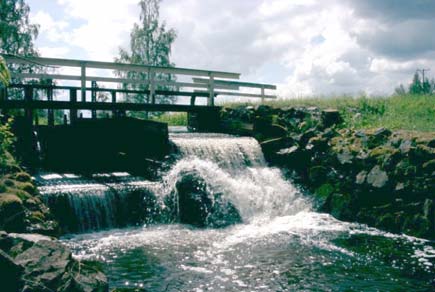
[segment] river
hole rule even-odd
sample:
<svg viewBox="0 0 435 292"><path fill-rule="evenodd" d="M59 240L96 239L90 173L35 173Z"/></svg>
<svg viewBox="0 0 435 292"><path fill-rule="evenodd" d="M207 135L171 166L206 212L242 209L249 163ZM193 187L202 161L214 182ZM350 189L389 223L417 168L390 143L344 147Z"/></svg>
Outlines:
<svg viewBox="0 0 435 292"><path fill-rule="evenodd" d="M52 208L56 198L63 195L71 207L71 214L77 217L75 232L63 237L61 241L72 249L76 258L101 261L112 288L136 288L140 291L435 291L435 243L403 235L395 235L359 224L342 222L327 214L316 212L310 199L289 181L285 180L280 170L267 166L258 143L252 138L215 134L171 133L171 141L177 146L178 153L174 162L161 173L161 180L157 182L148 182L120 173L107 175L97 175L93 179L61 175L41 175L38 179L41 193ZM242 222L222 228L200 228L178 223L179 206L168 204L166 198L176 195L175 188L181 176L193 171L206 181L208 193L219 193L225 202L230 202L238 211ZM149 221L141 225L120 228L114 215L113 204L123 202L113 194L122 193L119 189L143 190L154 195L161 210L173 209L175 220Z"/></svg>

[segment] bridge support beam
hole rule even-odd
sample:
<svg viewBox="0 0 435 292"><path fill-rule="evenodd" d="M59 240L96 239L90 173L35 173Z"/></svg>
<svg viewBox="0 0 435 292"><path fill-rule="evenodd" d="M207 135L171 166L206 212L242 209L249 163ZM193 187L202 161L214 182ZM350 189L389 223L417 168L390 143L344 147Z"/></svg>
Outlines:
<svg viewBox="0 0 435 292"><path fill-rule="evenodd" d="M54 126L54 110L50 108L48 109L47 110L47 122L48 126ZM47 100L49 101L53 101L53 89L52 87L48 87L47 90ZM52 84L52 80L49 80L50 84Z"/></svg>
<svg viewBox="0 0 435 292"><path fill-rule="evenodd" d="M70 123L72 124L76 123L77 119L77 109L70 109ZM72 104L76 103L77 101L77 91L74 89L70 89L70 100Z"/></svg>
<svg viewBox="0 0 435 292"><path fill-rule="evenodd" d="M30 104L33 100L33 88L30 86L26 86L24 89L24 93L25 101ZM33 126L33 109L30 108L30 107L25 109L25 118L27 123L31 126Z"/></svg>

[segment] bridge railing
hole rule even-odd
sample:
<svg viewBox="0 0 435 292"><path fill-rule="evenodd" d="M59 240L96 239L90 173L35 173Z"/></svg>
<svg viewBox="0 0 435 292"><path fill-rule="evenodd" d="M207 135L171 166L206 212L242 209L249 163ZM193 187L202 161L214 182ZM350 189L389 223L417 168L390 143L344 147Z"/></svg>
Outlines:
<svg viewBox="0 0 435 292"><path fill-rule="evenodd" d="M276 95L266 94L265 90L275 90L276 86L268 84L241 82L237 81L240 77L239 73L193 69L173 67L164 67L94 61L35 57L24 57L4 54L2 55L8 64L21 64L46 66L54 68L71 67L80 69L80 74L70 75L65 74L35 73L20 73L12 74L12 77L23 79L40 79L61 80L80 81L81 101L86 101L86 81L117 83L118 84L145 84L148 88L147 93L150 97L150 104L156 104L156 94L162 93L157 90L158 86L167 86L176 90L166 90L164 93L168 95L192 96L194 97L198 96L207 97L207 106L214 106L214 98L219 95L249 97L258 97L263 99L270 98L276 98ZM113 70L121 72L134 72L143 73L148 77L144 79L123 78L115 77L88 76L88 69L94 69ZM162 81L156 79L156 74L166 74L187 76L192 78L192 82ZM241 92L239 88L248 88L261 90L257 94Z"/></svg>

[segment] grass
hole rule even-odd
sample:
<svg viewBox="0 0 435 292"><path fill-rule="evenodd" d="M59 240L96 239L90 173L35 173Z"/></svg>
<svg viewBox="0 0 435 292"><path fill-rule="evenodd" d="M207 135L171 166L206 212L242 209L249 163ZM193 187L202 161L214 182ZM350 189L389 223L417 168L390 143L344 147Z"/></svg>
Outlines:
<svg viewBox="0 0 435 292"><path fill-rule="evenodd" d="M350 97L303 98L269 101L264 104L277 108L294 107L301 107L314 106L322 109L329 108L337 108L341 113L347 127L358 129L385 127L394 130L407 130L429 132L435 131L435 96L425 95L400 95L402 96L380 97L375 97L371 98L363 97L356 98ZM243 104L237 103L228 103L223 106L234 107Z"/></svg>
<svg viewBox="0 0 435 292"><path fill-rule="evenodd" d="M187 126L187 113L183 113L179 112L181 113L165 113L157 117L153 117L152 120L166 123L170 126Z"/></svg>

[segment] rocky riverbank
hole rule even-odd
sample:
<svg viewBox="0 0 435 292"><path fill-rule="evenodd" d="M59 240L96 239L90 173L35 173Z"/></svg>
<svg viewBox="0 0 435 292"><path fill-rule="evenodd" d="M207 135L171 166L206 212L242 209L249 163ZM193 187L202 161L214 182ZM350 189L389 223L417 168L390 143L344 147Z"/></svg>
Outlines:
<svg viewBox="0 0 435 292"><path fill-rule="evenodd" d="M318 209L331 214L341 220L361 222L384 230L431 239L435 239L435 133L407 132L393 132L385 128L361 130L349 129L345 127L337 110L320 110L316 108L293 108L277 109L266 106L242 106L237 108L226 108L222 110L222 126L225 132L241 135L251 135L260 142L265 156L269 163L283 169L290 179L312 194Z"/></svg>
<svg viewBox="0 0 435 292"><path fill-rule="evenodd" d="M108 291L108 281L97 264L89 262L82 262L72 258L71 251L57 240L54 236L60 235L61 231L58 224L54 219L49 209L42 201L40 196L30 175L23 170L8 152L4 152L5 159L1 161L0 180L0 269L2 273L1 291L48 291Z"/></svg>

